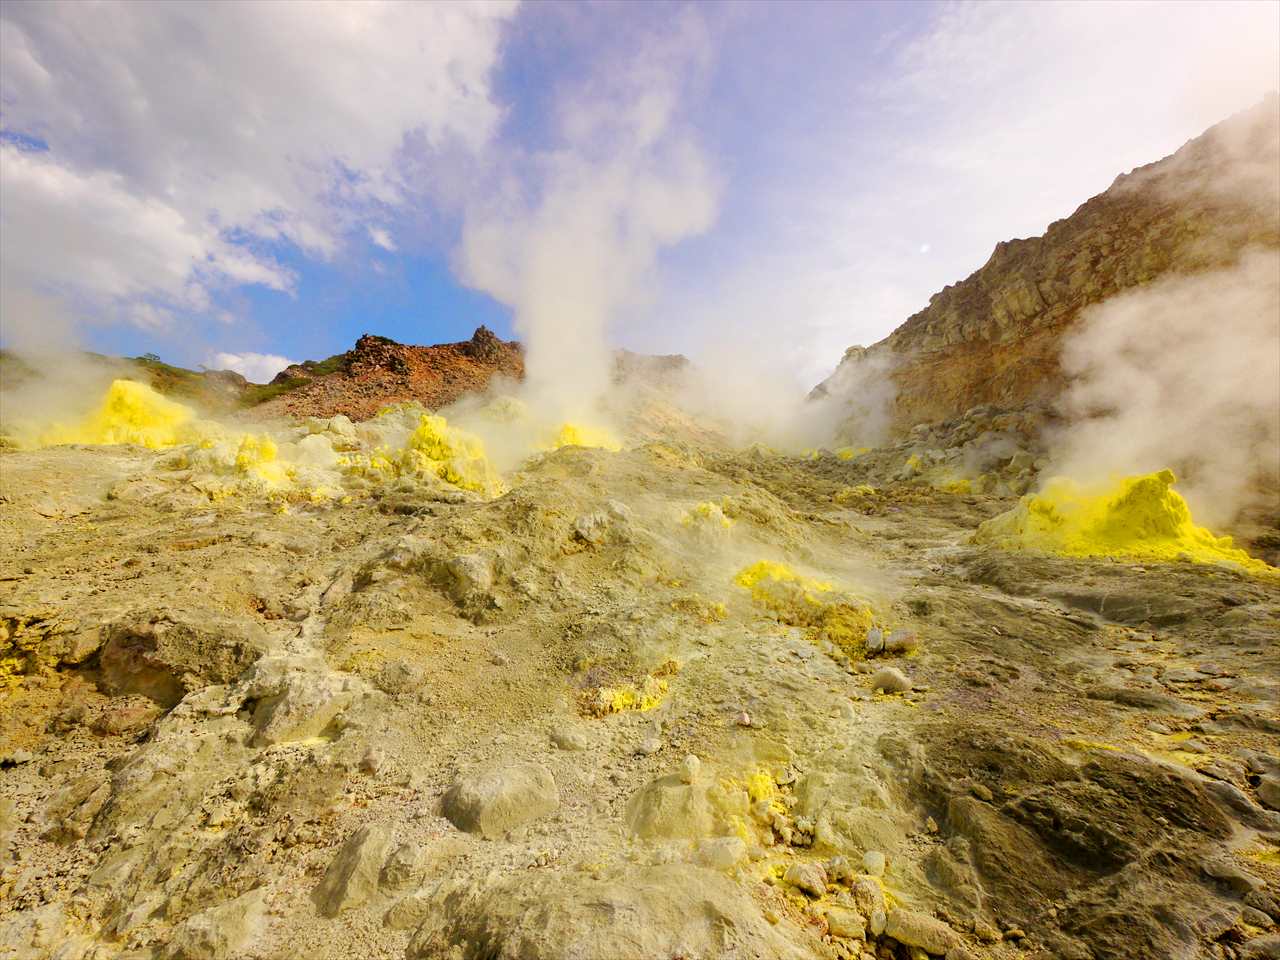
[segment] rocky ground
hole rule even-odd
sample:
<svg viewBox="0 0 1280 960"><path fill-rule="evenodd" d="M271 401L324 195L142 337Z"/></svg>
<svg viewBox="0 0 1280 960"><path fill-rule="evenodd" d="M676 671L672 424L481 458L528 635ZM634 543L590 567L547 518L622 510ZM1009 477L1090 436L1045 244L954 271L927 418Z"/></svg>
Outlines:
<svg viewBox="0 0 1280 960"><path fill-rule="evenodd" d="M312 504L236 495L210 501L155 452L127 446L0 451L0 663L0 956L61 958L448 958L454 960L593 960L597 958L1059 958L1103 960L1277 957L1280 914L1280 583L1215 566L1070 559L1004 552L968 542L978 523L1008 508L1034 475L1037 451L996 441L1021 429L979 414L897 449L797 458L670 440L618 452L570 447L533 458L496 498L394 482ZM805 578L761 592L739 574L765 560ZM866 610L876 625L851 645L840 618ZM978 483L951 483L949 470L964 462L981 473Z"/></svg>

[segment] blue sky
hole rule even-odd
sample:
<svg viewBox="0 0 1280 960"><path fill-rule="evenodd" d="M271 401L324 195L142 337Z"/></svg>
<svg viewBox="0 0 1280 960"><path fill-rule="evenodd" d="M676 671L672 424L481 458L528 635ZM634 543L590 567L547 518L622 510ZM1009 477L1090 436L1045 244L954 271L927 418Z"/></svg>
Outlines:
<svg viewBox="0 0 1280 960"><path fill-rule="evenodd" d="M0 340L19 349L81 346L130 356L150 351L185 365L225 362L261 378L286 359L320 358L345 349L364 331L421 343L463 339L480 323L570 361L545 372L559 377L603 343L733 361L804 386L832 367L846 346L881 338L939 289L981 266L998 240L1038 233L1133 166L1154 160L1279 85L1280 6L1272 4L824 3L801 4L446 4L376 5L204 4L4 5L0 24Z"/></svg>

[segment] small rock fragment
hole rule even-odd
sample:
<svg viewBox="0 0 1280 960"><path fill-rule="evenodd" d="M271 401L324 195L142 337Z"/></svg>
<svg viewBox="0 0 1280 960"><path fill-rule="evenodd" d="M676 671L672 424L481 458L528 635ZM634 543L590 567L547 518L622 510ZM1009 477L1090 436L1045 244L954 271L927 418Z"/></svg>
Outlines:
<svg viewBox="0 0 1280 960"><path fill-rule="evenodd" d="M827 864L827 871L829 879L833 882L849 881L853 878L854 872L848 858L842 855L838 855L831 858Z"/></svg>
<svg viewBox="0 0 1280 960"><path fill-rule="evenodd" d="M825 894L827 878L825 871L820 864L812 862L798 862L791 865L787 870L783 878L786 883L814 897L820 897Z"/></svg>
<svg viewBox="0 0 1280 960"><path fill-rule="evenodd" d="M974 921L974 933L981 940L986 943L995 943L1003 940L1003 935L999 929L984 919L980 918Z"/></svg>
<svg viewBox="0 0 1280 960"><path fill-rule="evenodd" d="M745 842L737 837L719 837L702 842L698 848L698 857L701 863L714 870L728 870L747 859L747 850Z"/></svg>
<svg viewBox="0 0 1280 960"><path fill-rule="evenodd" d="M866 933L866 919L855 910L841 907L834 907L827 911L826 917L830 933L834 936L859 940L864 940Z"/></svg>
<svg viewBox="0 0 1280 960"><path fill-rule="evenodd" d="M865 643L868 654L874 655L883 651L885 644L883 631L879 628L874 627L868 630Z"/></svg>
<svg viewBox="0 0 1280 960"><path fill-rule="evenodd" d="M869 877L861 877L852 884L851 891L854 903L858 910L865 916L871 919L874 927L874 917L878 913L883 916L886 910L884 894L878 882ZM882 924L880 930L873 933L878 936L883 930Z"/></svg>
<svg viewBox="0 0 1280 960"><path fill-rule="evenodd" d="M869 933L874 937L878 937L885 933L887 926L887 913L883 910L876 910L870 915L868 927Z"/></svg>
<svg viewBox="0 0 1280 960"><path fill-rule="evenodd" d="M686 784L692 784L697 780L701 765L701 762L697 756L693 755L687 755L682 762L680 774L681 781Z"/></svg>
<svg viewBox="0 0 1280 960"><path fill-rule="evenodd" d="M379 878L380 885L385 889L401 890L407 887L422 875L425 864L425 852L418 844L404 843L395 848L383 866Z"/></svg>
<svg viewBox="0 0 1280 960"><path fill-rule="evenodd" d="M919 639L917 634L912 630L899 629L891 632L883 641L884 653L900 655L907 654L919 648Z"/></svg>
<svg viewBox="0 0 1280 960"><path fill-rule="evenodd" d="M900 670L890 667L886 667L877 671L872 677L871 686L874 691L883 691L887 693L898 693L905 692L911 689L911 683Z"/></svg>
<svg viewBox="0 0 1280 960"><path fill-rule="evenodd" d="M359 763L359 767L362 772L369 774L375 774L381 767L385 758L383 751L370 745L364 752Z"/></svg>
<svg viewBox="0 0 1280 960"><path fill-rule="evenodd" d="M870 850L865 852L863 858L863 863L866 873L874 877L878 877L884 874L886 866L886 859L884 854L879 851Z"/></svg>
<svg viewBox="0 0 1280 960"><path fill-rule="evenodd" d="M574 727L564 726L553 729L550 736L555 746L562 750L571 751L578 751L587 749L589 745L589 740L585 732Z"/></svg>

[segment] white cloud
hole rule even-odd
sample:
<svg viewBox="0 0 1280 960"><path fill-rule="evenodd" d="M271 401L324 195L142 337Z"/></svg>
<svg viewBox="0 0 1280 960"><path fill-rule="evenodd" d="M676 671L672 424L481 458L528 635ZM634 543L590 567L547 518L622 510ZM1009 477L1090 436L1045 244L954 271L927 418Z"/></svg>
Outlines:
<svg viewBox="0 0 1280 960"><path fill-rule="evenodd" d="M367 229L370 240L377 246L388 251L394 251L398 248L387 229L378 227L370 226Z"/></svg>
<svg viewBox="0 0 1280 960"><path fill-rule="evenodd" d="M210 370L229 370L239 373L252 383L266 383L272 380L276 374L297 362L282 356L249 352L238 353L218 352L213 355L205 365Z"/></svg>
<svg viewBox="0 0 1280 960"><path fill-rule="evenodd" d="M0 145L0 188L3 192L0 234L6 278L16 275L42 288L73 290L98 302L127 301L151 295L192 308L203 307L208 288L220 278L240 283L258 283L281 291L291 287L292 276L266 258L254 257L224 241L210 224L193 221L162 199L134 195L119 174L103 171L82 173L53 161L47 153L21 150L11 145Z"/></svg>
<svg viewBox="0 0 1280 960"><path fill-rule="evenodd" d="M0 70L4 130L42 139L51 149L32 153L5 146L0 178L4 193L4 221L0 244L4 286L53 290L100 317L141 316L121 302L157 298L175 313L203 309L219 283L256 284L287 290L293 279L251 241L289 240L314 256L331 256L366 211L395 206L404 200L397 159L408 135L426 149L478 150L492 137L501 115L488 89L502 23L514 10L511 3L267 3L183 3L5 4L0 14Z"/></svg>
<svg viewBox="0 0 1280 960"><path fill-rule="evenodd" d="M677 323L640 334L635 346L715 352L728 340L741 349L752 342L775 369L781 351L810 385L831 370L847 345L877 341L927 303L930 295L981 267L998 241L1039 234L1130 168L1159 159L1233 112L1252 106L1280 78L1280 5L1172 2L1155 4L961 3L942 5L924 32L868 67L853 57L833 76L821 75L814 52L778 47L773 70L739 94L746 100L783 97L777 128L754 126L752 144L766 144L768 165L732 148L736 178L728 183L723 232L708 237L709 255L696 274L675 280L658 314L679 318ZM783 73L805 89L803 99L772 88ZM928 257L918 256L920 235L930 235Z"/></svg>

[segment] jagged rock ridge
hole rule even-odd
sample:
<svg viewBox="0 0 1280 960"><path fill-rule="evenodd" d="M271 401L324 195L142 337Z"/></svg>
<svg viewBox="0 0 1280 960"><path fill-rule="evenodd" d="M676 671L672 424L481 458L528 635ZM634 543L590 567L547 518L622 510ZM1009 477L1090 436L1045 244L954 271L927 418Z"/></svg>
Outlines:
<svg viewBox="0 0 1280 960"><path fill-rule="evenodd" d="M428 346L402 344L385 337L364 334L350 351L322 364L307 363L291 366L277 375L276 384L305 381L259 408L268 413L298 416L332 416L340 413L357 420L367 419L387 404L414 400L434 409L446 405L466 393L483 390L497 374L517 380L525 373L521 344L502 340L483 325L466 341Z"/></svg>

